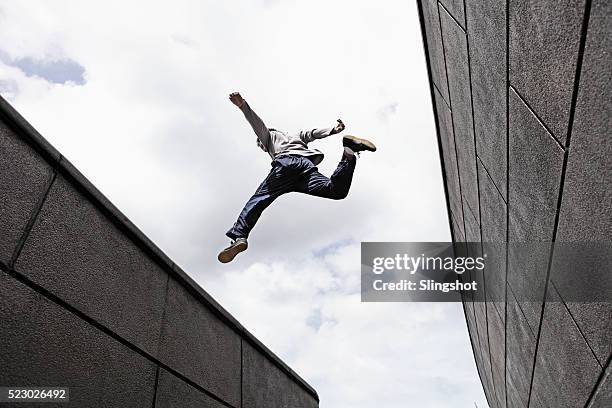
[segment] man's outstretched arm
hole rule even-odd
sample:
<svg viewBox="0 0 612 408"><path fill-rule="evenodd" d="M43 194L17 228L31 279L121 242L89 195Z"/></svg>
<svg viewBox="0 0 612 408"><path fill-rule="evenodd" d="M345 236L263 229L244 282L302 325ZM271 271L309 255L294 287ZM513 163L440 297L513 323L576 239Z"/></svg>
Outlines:
<svg viewBox="0 0 612 408"><path fill-rule="evenodd" d="M241 110L257 136L263 145L270 151L272 146L270 133L267 127L262 120L250 107L246 101L240 94L239 92L232 92L229 97L232 103L237 106Z"/></svg>
<svg viewBox="0 0 612 408"><path fill-rule="evenodd" d="M345 129L345 125L341 119L337 119L337 123L334 127L330 128L316 128L311 130L305 131L301 131L300 134L301 139L306 143L308 143L316 139L324 138L341 132Z"/></svg>

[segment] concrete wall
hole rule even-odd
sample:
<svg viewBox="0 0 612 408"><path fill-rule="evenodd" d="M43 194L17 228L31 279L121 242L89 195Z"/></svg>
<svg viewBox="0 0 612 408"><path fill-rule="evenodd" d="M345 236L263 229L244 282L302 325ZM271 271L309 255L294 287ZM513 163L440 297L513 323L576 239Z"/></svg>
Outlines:
<svg viewBox="0 0 612 408"><path fill-rule="evenodd" d="M70 404L61 406L88 407L318 407L318 397L314 390L256 339L134 226L16 112L0 97L0 386L70 386Z"/></svg>
<svg viewBox="0 0 612 408"><path fill-rule="evenodd" d="M610 303L573 302L572 287L557 270L558 253L526 262L509 255L507 242L559 242L610 241L612 237L612 86L610 78L612 3L608 0L418 0L451 229L455 241L504 243L492 260L501 274L474 276L486 288L482 299L464 299L464 311L478 370L490 407L612 407L610 355L612 350L612 308ZM597 291L602 282L610 282L610 259L605 267L586 270L582 290Z"/></svg>

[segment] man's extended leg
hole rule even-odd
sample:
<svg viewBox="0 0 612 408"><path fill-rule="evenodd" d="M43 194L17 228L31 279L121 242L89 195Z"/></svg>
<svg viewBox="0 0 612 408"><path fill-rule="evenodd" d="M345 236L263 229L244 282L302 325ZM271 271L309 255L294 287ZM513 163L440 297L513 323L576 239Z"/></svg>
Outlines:
<svg viewBox="0 0 612 408"><path fill-rule="evenodd" d="M250 232L261 215L264 209L268 207L273 201L284 192L279 189L271 188L269 181L272 172L262 183L251 198L247 202L234 225L226 234L232 241L230 245L221 251L218 255L218 260L223 263L231 262L238 253L245 251L248 247L247 239Z"/></svg>
<svg viewBox="0 0 612 408"><path fill-rule="evenodd" d="M264 210L277 198L281 195L289 191L284 183L274 182L277 178L275 173L277 173L274 167L271 172L258 188L251 198L247 202L239 215L237 220L232 227L226 234L230 239L248 238L250 232L255 225Z"/></svg>
<svg viewBox="0 0 612 408"><path fill-rule="evenodd" d="M307 175L303 183L299 186L298 191L304 193L315 196L339 200L345 198L348 194L351 184L356 163L356 158L354 154L345 152L340 162L330 178L323 175L317 171L315 171Z"/></svg>
<svg viewBox="0 0 612 408"><path fill-rule="evenodd" d="M274 160L272 169L267 177L261 184L254 194L247 202L234 225L226 234L230 238L233 240L232 244L219 253L218 260L223 263L230 262L239 253L247 249L247 238L264 210L277 198L283 194L291 191L295 191L296 182L301 179L303 175L313 170L314 166L307 159L290 156L287 156Z"/></svg>

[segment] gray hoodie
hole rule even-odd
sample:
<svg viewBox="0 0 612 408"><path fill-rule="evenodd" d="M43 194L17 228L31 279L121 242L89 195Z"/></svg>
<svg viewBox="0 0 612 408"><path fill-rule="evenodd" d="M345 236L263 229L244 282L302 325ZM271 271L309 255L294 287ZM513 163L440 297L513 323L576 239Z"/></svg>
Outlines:
<svg viewBox="0 0 612 408"><path fill-rule="evenodd" d="M323 153L316 149L308 149L307 144L313 140L327 137L334 134L334 129L330 128L314 129L306 131L301 131L296 134L289 134L275 129L267 128L262 120L250 107L246 101L240 108L253 129L258 138L266 148L269 155L274 159L282 155L295 155L306 156L316 165L322 161L324 156Z"/></svg>

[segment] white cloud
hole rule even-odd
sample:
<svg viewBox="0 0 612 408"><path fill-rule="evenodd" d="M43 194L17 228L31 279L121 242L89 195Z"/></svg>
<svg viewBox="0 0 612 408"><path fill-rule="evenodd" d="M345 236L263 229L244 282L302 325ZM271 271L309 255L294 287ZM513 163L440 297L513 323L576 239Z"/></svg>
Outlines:
<svg viewBox="0 0 612 408"><path fill-rule="evenodd" d="M0 90L27 119L148 235L250 329L319 390L322 407L421 406L459 406L474 400L485 406L459 305L367 304L359 303L359 241L444 241L450 239L423 51L415 3L396 0L386 2L313 0L228 2L187 0L169 2L129 1L72 2L67 0L19 2L0 0L0 49L15 58L71 59L85 68L85 84L53 84L0 62ZM228 92L239 89L270 126L291 130L332 124L339 116L346 122L348 132L372 138L380 149L374 154L365 154L359 161L349 198L338 202L297 195L283 196L266 212L252 234L249 250L228 267L216 263L216 252L227 243L224 233L268 170L270 159L256 148L253 134L238 110L226 100ZM316 142L327 158L319 167L324 174L331 174L341 154L339 137ZM447 392L457 392L460 399L449 398Z"/></svg>

